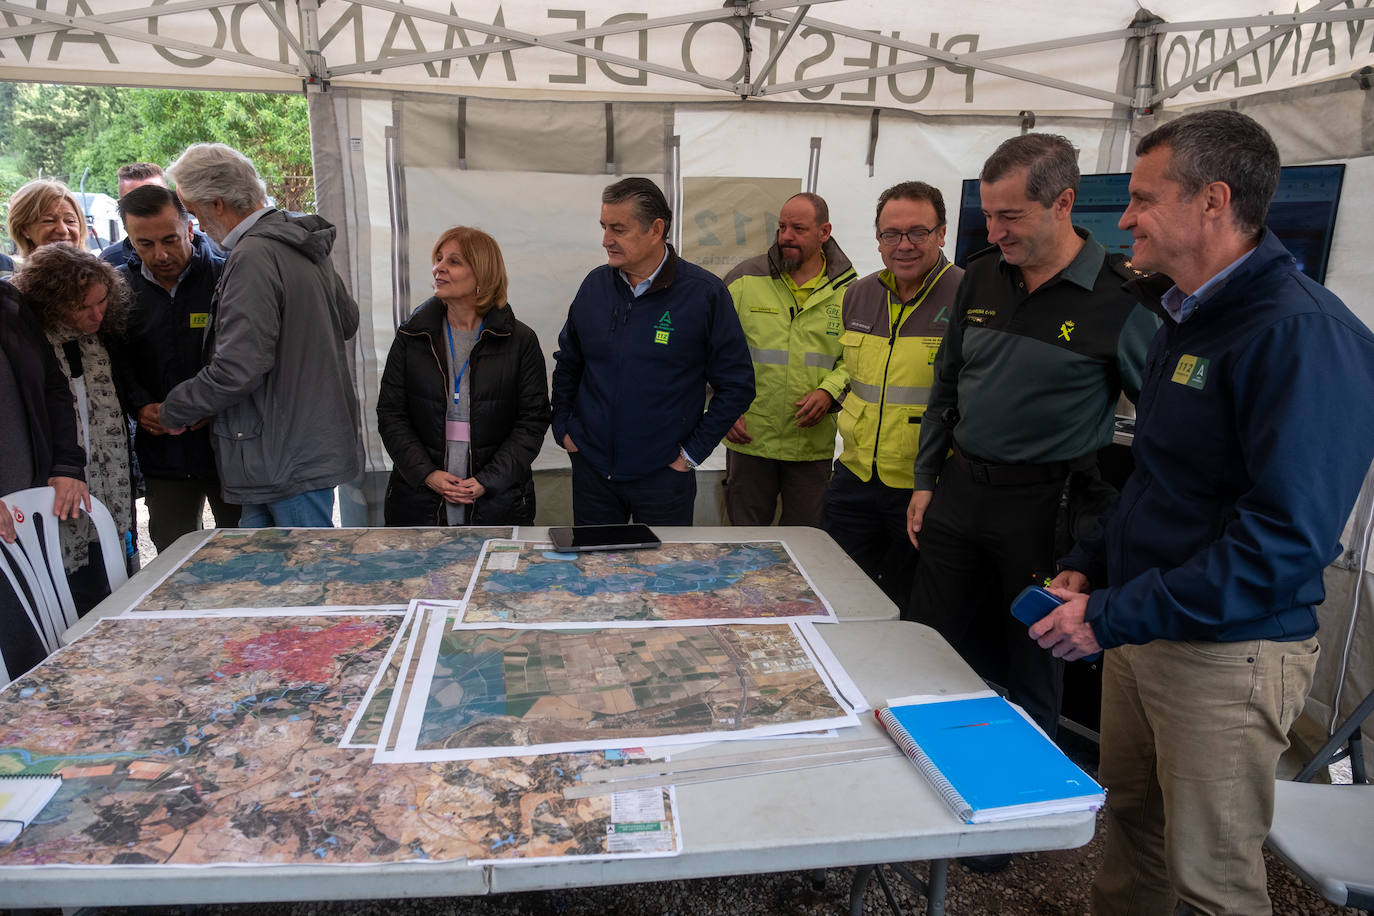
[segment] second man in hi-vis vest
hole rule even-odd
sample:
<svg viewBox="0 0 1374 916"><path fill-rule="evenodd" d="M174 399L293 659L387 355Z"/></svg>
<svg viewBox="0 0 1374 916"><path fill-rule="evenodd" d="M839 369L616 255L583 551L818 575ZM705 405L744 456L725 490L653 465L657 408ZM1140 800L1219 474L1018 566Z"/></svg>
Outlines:
<svg viewBox="0 0 1374 916"><path fill-rule="evenodd" d="M780 210L775 244L766 252L739 264L725 277L749 345L755 376L756 397L727 434L726 510L732 525L771 525L781 497L780 525L818 526L835 447L836 424L832 410L842 394L846 379L841 360L841 303L845 287L857 276L848 258L831 237L828 206L820 196L805 191L788 199Z"/></svg>
<svg viewBox="0 0 1374 916"><path fill-rule="evenodd" d="M907 535L906 513L913 486L913 463L932 378L932 366L948 321L948 313L963 272L944 256L946 211L941 191L925 182L911 181L895 185L880 194L875 222L876 235L884 269L851 283L844 294L842 343L848 384L837 425L844 444L824 501L821 525L901 609L907 604L916 555Z"/></svg>

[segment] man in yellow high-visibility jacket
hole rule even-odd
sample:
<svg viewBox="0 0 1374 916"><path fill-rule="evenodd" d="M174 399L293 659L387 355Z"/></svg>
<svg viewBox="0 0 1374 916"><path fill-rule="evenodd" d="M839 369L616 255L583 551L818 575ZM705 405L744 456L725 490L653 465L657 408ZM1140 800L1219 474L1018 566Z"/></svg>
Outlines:
<svg viewBox="0 0 1374 916"><path fill-rule="evenodd" d="M844 446L825 497L821 525L901 609L909 602L911 578L917 558L906 532L906 512L913 488L913 462L933 375L933 364L963 270L951 264L942 251L945 238L945 205L940 191L927 183L911 181L892 186L879 196L875 224L879 253L886 268L852 283L844 294L842 342L848 389L837 424Z"/></svg>
<svg viewBox="0 0 1374 916"><path fill-rule="evenodd" d="M846 376L841 365L841 302L844 288L857 276L849 260L832 238L826 201L817 195L803 191L789 199L780 210L775 244L768 251L736 266L725 278L748 342L755 374L756 397L727 434L726 512L733 525L771 525L781 496L780 524L817 526L834 453L836 424L832 410L843 390Z"/></svg>

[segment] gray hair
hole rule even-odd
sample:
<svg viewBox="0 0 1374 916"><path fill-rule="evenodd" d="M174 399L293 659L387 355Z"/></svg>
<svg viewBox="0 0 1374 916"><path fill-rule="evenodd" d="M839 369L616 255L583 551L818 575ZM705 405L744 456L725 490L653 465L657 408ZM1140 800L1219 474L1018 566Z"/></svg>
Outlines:
<svg viewBox="0 0 1374 916"><path fill-rule="evenodd" d="M266 189L252 162L240 152L224 144L216 143L199 143L189 146L166 171L175 182L180 195L199 204L207 204L221 198L226 205L239 212L252 212L265 205Z"/></svg>
<svg viewBox="0 0 1374 916"><path fill-rule="evenodd" d="M1041 133L1029 133L1005 140L986 161L979 177L982 182L995 183L1017 169L1027 169L1026 197L1049 208L1066 188L1077 192L1080 176L1077 160L1077 151L1064 136Z"/></svg>
<svg viewBox="0 0 1374 916"><path fill-rule="evenodd" d="M630 177L607 186L602 193L602 204L618 204L627 201L632 201L632 212L641 229L647 232L656 218L664 221L664 240L669 237L672 219L672 211L663 193L653 181L640 177Z"/></svg>
<svg viewBox="0 0 1374 916"><path fill-rule="evenodd" d="M1230 189L1233 218L1238 229L1249 234L1258 234L1265 224L1268 209L1280 178L1280 158L1276 145L1266 130L1251 117L1232 110L1209 110L1186 115L1157 127L1140 140L1136 152L1138 157L1164 146L1174 151L1165 177L1180 184L1185 198L1192 198L1203 186L1212 182L1224 182Z"/></svg>

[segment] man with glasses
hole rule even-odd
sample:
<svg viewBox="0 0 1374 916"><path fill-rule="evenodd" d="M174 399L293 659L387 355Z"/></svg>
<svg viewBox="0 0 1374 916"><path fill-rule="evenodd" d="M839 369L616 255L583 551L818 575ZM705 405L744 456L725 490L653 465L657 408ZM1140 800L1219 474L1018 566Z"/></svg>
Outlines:
<svg viewBox="0 0 1374 916"><path fill-rule="evenodd" d="M1158 323L1122 286L1135 272L1070 221L1079 177L1076 151L1064 137L1031 133L1005 141L986 162L980 176L981 201L992 246L970 258L936 362L929 407L923 419L909 511L909 533L921 556L911 596L910 618L933 626L987 679L1002 686L1052 736L1058 723L1064 663L1039 647L1007 610L1012 599L1026 585L1044 585L1055 575L1056 537L1062 495L1097 491L1096 452L1111 441L1115 408L1122 389L1133 401L1139 391L1145 351Z"/></svg>
<svg viewBox="0 0 1374 916"><path fill-rule="evenodd" d="M920 181L897 183L879 196L875 221L876 235L884 269L849 284L844 294L842 343L848 382L837 425L844 445L824 500L821 526L900 608L906 608L916 556L906 535L906 512L913 485L912 464L932 377L932 367L963 270L952 265L941 250L945 239L945 206L940 190Z"/></svg>
<svg viewBox="0 0 1374 916"><path fill-rule="evenodd" d="M842 292L857 275L849 260L832 237L827 203L817 194L803 192L790 197L780 209L775 243L769 250L736 266L725 277L749 345L755 376L756 395L752 404L727 433L726 509L731 525L771 526L781 497L780 525L818 526L835 447L836 424L832 411L845 385L840 339Z"/></svg>

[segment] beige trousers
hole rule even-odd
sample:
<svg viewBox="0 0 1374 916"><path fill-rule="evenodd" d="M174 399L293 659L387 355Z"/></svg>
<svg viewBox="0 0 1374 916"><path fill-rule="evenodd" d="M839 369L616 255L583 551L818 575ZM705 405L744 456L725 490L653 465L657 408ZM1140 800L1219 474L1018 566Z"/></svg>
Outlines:
<svg viewBox="0 0 1374 916"><path fill-rule="evenodd" d="M1172 914L1180 900L1199 914L1240 914L1266 916L1271 913L1261 849L1272 821L1276 764L1286 747L1289 728L1301 710L1313 678L1318 651L1316 638L1295 642L1258 640L1230 643L1160 641L1108 650L1104 666L1100 779L1107 789L1105 853L1093 892L1094 915Z"/></svg>

